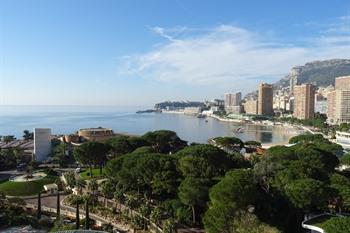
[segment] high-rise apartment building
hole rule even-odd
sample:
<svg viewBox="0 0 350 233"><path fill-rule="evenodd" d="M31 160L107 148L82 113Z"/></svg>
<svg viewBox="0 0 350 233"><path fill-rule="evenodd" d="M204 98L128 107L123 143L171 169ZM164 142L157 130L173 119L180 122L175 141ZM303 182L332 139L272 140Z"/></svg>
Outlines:
<svg viewBox="0 0 350 233"><path fill-rule="evenodd" d="M335 80L335 90L350 90L350 76L344 76L340 77L337 77Z"/></svg>
<svg viewBox="0 0 350 233"><path fill-rule="evenodd" d="M241 92L236 92L238 93L225 93L224 96L225 106L235 106L240 105L241 101Z"/></svg>
<svg viewBox="0 0 350 233"><path fill-rule="evenodd" d="M290 75L289 73L290 77L290 86L289 84L290 89L290 93L293 94L294 92L294 88L297 84L298 86L298 77L301 71L301 68L299 67L293 67L291 70Z"/></svg>
<svg viewBox="0 0 350 233"><path fill-rule="evenodd" d="M241 113L240 107L241 101L241 96L242 98L241 92L236 92L238 93L225 93L224 95L225 109L227 113L232 113L232 112L237 114Z"/></svg>
<svg viewBox="0 0 350 233"><path fill-rule="evenodd" d="M258 114L261 115L272 115L273 113L273 86L269 84L264 83L259 85L258 96Z"/></svg>
<svg viewBox="0 0 350 233"><path fill-rule="evenodd" d="M336 78L335 83L335 90L331 92L327 95L327 106L328 104L327 113L327 118L328 123L333 124L349 123L350 121L350 76L343 76L345 77L340 77Z"/></svg>
<svg viewBox="0 0 350 233"><path fill-rule="evenodd" d="M295 118L302 119L310 119L314 117L315 105L315 86L311 84L305 84L301 85L298 85L294 87L294 110L293 115Z"/></svg>

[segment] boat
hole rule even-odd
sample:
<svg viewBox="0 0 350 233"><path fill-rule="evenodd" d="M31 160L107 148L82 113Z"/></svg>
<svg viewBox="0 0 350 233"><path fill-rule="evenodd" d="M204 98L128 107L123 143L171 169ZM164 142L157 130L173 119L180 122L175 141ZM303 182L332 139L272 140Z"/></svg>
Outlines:
<svg viewBox="0 0 350 233"><path fill-rule="evenodd" d="M244 128L238 127L236 130L237 133L243 133L244 132Z"/></svg>

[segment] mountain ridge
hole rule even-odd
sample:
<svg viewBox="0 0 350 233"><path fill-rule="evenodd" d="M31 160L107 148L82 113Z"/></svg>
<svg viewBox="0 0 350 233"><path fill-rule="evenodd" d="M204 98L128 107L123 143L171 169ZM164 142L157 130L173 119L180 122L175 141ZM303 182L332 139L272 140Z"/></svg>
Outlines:
<svg viewBox="0 0 350 233"><path fill-rule="evenodd" d="M320 61L320 60L308 62L301 66L297 66L293 67L287 75L273 85L278 88L285 87L289 86L289 81L293 76L297 77L298 84L311 83L315 84L317 86L323 86L334 85L335 79L337 77L350 75L350 59L331 59L325 60Z"/></svg>

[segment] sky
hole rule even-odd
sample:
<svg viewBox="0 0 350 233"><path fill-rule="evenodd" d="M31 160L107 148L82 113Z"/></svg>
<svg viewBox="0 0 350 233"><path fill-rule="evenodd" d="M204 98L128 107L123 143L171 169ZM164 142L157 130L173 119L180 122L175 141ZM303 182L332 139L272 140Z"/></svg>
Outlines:
<svg viewBox="0 0 350 233"><path fill-rule="evenodd" d="M350 58L350 1L288 0L244 0L64 0L0 0L0 105L103 105L126 106L152 106L156 103L167 100L193 100L200 101L223 97L223 93L240 91L246 93L255 90L258 83L263 82L274 83L286 75L293 66L302 65L309 61L339 58Z"/></svg>

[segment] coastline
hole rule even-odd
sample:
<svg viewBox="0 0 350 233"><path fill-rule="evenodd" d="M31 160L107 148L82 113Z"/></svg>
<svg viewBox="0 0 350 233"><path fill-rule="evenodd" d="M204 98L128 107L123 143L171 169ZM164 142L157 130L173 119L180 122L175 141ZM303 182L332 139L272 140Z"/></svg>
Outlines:
<svg viewBox="0 0 350 233"><path fill-rule="evenodd" d="M283 127L289 136L291 137L302 134L308 131L312 131L310 129L296 125L280 122L275 123L271 123L259 121L251 121L235 119L224 118L213 114L209 114L211 115L206 115L206 117L210 117L216 120L223 122L228 122L247 125L269 126L272 127ZM276 143L262 143L263 148L268 148L274 146L283 145L288 146L289 144L287 140L286 142ZM179 111L163 111L160 113L173 114L182 114L187 115L183 113L185 112ZM188 115L191 116L195 116L193 115Z"/></svg>
<svg viewBox="0 0 350 233"><path fill-rule="evenodd" d="M298 125L293 125L281 122L277 122L277 124L273 124L260 121L250 121L237 119L233 119L225 118L212 114L208 115L206 115L206 117L210 117L219 121L224 122L230 122L248 125L270 126L279 127L279 126L286 127L290 130L294 131L295 132L290 134L297 134L301 132L309 131L313 133L311 134L315 134L311 130L305 127L297 126ZM182 114L186 115L184 112L180 111L163 111L160 113L173 114ZM194 116L195 115L187 114L190 116Z"/></svg>

